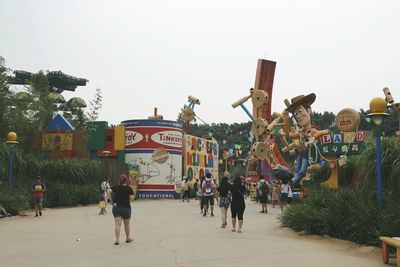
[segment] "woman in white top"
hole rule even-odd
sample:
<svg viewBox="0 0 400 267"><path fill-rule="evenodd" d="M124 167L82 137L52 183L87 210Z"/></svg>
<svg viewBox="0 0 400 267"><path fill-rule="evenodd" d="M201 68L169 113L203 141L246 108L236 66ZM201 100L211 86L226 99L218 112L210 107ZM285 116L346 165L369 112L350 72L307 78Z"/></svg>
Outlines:
<svg viewBox="0 0 400 267"><path fill-rule="evenodd" d="M288 201L288 196L290 188L290 186L285 180L284 182L286 182L284 185L283 180L281 186L281 190L280 203L281 211L283 211L283 206L286 206Z"/></svg>
<svg viewBox="0 0 400 267"><path fill-rule="evenodd" d="M103 192L104 196L104 200L105 204L104 211L107 212L106 209L107 204L110 197L109 198L111 188L109 182L109 177L106 176L101 184L101 189Z"/></svg>

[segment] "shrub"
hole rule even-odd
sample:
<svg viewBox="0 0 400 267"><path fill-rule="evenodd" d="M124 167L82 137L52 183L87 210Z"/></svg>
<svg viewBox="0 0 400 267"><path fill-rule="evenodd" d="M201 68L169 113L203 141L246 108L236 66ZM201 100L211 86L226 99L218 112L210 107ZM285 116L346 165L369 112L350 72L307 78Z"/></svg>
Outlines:
<svg viewBox="0 0 400 267"><path fill-rule="evenodd" d="M7 211L13 215L16 215L21 211L29 209L31 205L31 201L30 194L28 194L24 188L19 187L15 187L10 191L3 187L0 190L0 203L3 203L4 206Z"/></svg>
<svg viewBox="0 0 400 267"><path fill-rule="evenodd" d="M41 175L47 187L47 191L45 194L44 205L48 207L57 207L96 203L96 199L98 192L99 184L103 169L100 161L96 161L77 159L60 160L56 161L47 159L45 154L28 154L24 155L16 146L13 151L14 158L13 171L13 186L12 191L8 190L6 179L8 172L9 148L4 144L0 143L0 169L2 177L0 185L0 202L3 202L8 211L14 214L32 207L31 193L31 186L37 175Z"/></svg>
<svg viewBox="0 0 400 267"><path fill-rule="evenodd" d="M354 162L355 161L354 157L349 157L347 163L344 165L339 167L339 186L343 186L345 187L350 185L354 174L356 170L356 166Z"/></svg>
<svg viewBox="0 0 400 267"><path fill-rule="evenodd" d="M294 204L283 213L280 218L282 226L289 227L297 231L303 231L307 234L327 235L352 241L362 244L375 245L380 246L379 236L397 236L400 231L400 200L397 195L400 188L400 140L395 138L382 138L382 148L383 208L379 209L377 205L376 184L376 171L375 142L371 141L367 142L365 152L358 157L351 159L341 173L345 180L341 184L347 183L354 172L355 166L359 168L361 179L359 188L350 188L328 189L317 186L311 187L309 194L303 201Z"/></svg>
<svg viewBox="0 0 400 267"><path fill-rule="evenodd" d="M81 204L83 205L97 203L97 198L99 185L95 184L83 185L77 185L69 184L55 183L47 186L47 191L45 195L45 206L50 207L54 207L73 206Z"/></svg>
<svg viewBox="0 0 400 267"><path fill-rule="evenodd" d="M345 239L364 244L376 244L376 229L380 226L378 221L379 215L378 210L368 191L349 188L341 188L337 190L321 188L320 189L312 188L309 195L303 202L293 205L282 214L281 218L282 226L289 227L297 231L303 231L307 234L329 235L333 237Z"/></svg>
<svg viewBox="0 0 400 267"><path fill-rule="evenodd" d="M394 189L395 188L400 188L400 139L398 138L390 138L386 137L382 139L381 148L383 187ZM375 144L374 140L370 140L372 141L367 142L365 151L362 153L357 163L360 169L361 182L362 186L368 187L372 189L376 188L376 155Z"/></svg>
<svg viewBox="0 0 400 267"><path fill-rule="evenodd" d="M314 170L310 175L310 178L314 181L321 183L327 180L331 175L331 170L328 166L324 166Z"/></svg>

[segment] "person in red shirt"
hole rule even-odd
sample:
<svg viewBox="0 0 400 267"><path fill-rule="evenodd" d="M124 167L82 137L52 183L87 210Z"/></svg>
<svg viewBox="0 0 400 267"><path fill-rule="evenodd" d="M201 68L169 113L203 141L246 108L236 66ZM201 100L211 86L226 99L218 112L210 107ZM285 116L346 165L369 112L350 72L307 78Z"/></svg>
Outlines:
<svg viewBox="0 0 400 267"><path fill-rule="evenodd" d="M46 191L46 187L44 183L42 182L42 178L41 176L37 176L36 180L33 184L32 189L32 194L35 210L35 217L42 216L42 209L44 193Z"/></svg>

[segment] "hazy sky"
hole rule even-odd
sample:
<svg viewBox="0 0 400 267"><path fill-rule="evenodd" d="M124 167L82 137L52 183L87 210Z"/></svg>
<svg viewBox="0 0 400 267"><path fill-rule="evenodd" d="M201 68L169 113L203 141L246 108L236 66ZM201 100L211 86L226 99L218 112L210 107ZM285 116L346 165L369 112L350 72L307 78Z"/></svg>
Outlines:
<svg viewBox="0 0 400 267"><path fill-rule="evenodd" d="M272 100L273 111L281 112L284 108L283 100L301 94L316 93L317 97L312 109L318 112L329 111L336 112L345 107L368 109L369 100L376 96L384 97L382 87L389 87L396 101L400 101L400 1L337 0L333 1L255 0L204 0L200 1L182 0L125 0L102 1L98 0L38 0L34 1L0 0L0 55L6 59L6 65L10 68L36 72L40 70L59 70L71 75L86 78L90 81L86 87L80 87L73 93L64 93L66 99L77 95L89 101L94 95L96 88L101 88L104 98L100 118L116 125L123 120L146 118L156 106L165 119L175 120L182 106L187 103L187 95L193 95L201 100L201 105L195 108L197 115L207 122L242 122L250 120L240 108L233 109L230 104L249 93L248 89L254 85L256 67L259 57L277 62ZM246 104L251 110L251 100Z"/></svg>

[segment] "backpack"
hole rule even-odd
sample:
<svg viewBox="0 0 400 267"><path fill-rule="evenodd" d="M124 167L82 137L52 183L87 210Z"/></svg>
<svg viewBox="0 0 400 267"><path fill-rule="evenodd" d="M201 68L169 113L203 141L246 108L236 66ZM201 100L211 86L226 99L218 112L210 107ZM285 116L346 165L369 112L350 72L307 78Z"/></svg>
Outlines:
<svg viewBox="0 0 400 267"><path fill-rule="evenodd" d="M262 192L260 192L262 196L264 196L268 195L269 192L267 183L263 183L261 186L260 191Z"/></svg>
<svg viewBox="0 0 400 267"><path fill-rule="evenodd" d="M206 179L205 186L205 192L206 194L210 194L212 192L211 181L212 180L207 181Z"/></svg>

